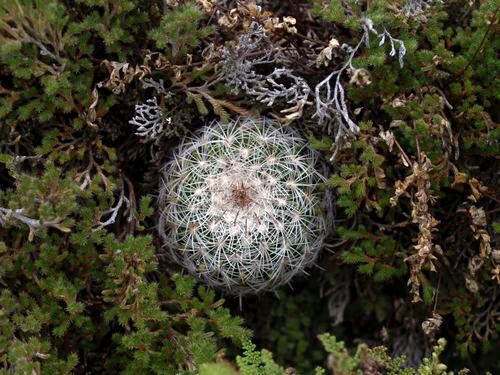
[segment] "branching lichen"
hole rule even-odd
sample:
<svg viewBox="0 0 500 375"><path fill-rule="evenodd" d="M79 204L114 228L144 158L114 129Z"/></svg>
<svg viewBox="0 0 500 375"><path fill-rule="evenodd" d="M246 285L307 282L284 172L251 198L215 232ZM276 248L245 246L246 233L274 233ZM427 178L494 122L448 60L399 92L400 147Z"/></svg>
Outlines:
<svg viewBox="0 0 500 375"><path fill-rule="evenodd" d="M419 15L436 3L443 3L443 1L441 0L407 0L407 1L403 9L407 16L414 17Z"/></svg>
<svg viewBox="0 0 500 375"><path fill-rule="evenodd" d="M370 40L370 33L374 33L380 40L379 45L382 46L387 40L391 47L390 56L395 56L397 48L400 66L403 67L403 61L406 51L403 41L392 37L390 33L384 28L384 32L380 33L374 28L373 23L370 19L365 18L361 20L364 31L357 45L353 47L343 43L342 47L348 54L347 61L338 69L332 72L315 87L315 94L316 110L314 116L322 127L327 129L328 133L334 135L334 141L335 149L331 159L335 158L336 154L340 147L344 139L359 132L359 127L351 117L345 95L345 90L342 83L342 79L344 72L349 71L353 74L362 70L353 66L353 60L362 45L369 46Z"/></svg>
<svg viewBox="0 0 500 375"><path fill-rule="evenodd" d="M273 53L273 47L270 39L262 26L254 21L247 32L240 37L236 46L232 49L224 48L222 56L220 79L226 82L232 89L233 93L243 92L270 107L281 101L292 106L280 112L286 114L283 120L288 123L301 117L310 92L310 88L304 79L289 69L277 66L270 74L261 74L255 69L261 65L276 63L276 57Z"/></svg>
<svg viewBox="0 0 500 375"><path fill-rule="evenodd" d="M145 104L139 104L135 106L135 116L128 123L137 127L135 134L150 140L156 140L164 131L167 126L171 125L171 118L165 116L165 114L159 105L156 97L147 100Z"/></svg>

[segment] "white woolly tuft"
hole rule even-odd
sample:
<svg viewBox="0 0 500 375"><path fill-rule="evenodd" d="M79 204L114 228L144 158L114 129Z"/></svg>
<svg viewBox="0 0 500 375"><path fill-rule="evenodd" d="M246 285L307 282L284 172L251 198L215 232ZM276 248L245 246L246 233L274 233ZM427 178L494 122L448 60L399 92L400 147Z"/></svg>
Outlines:
<svg viewBox="0 0 500 375"><path fill-rule="evenodd" d="M161 209L159 232L173 259L184 267L192 274L212 286L223 289L232 294L240 295L273 289L287 282L296 274L314 262L323 243L326 229L325 221L320 208L320 196L316 187L323 177L315 170L316 156L306 145L306 141L288 127L282 128L267 119L258 121L244 118L225 124L217 122L203 128L191 138L187 139L175 150L173 158L163 169L160 190L159 204Z"/></svg>

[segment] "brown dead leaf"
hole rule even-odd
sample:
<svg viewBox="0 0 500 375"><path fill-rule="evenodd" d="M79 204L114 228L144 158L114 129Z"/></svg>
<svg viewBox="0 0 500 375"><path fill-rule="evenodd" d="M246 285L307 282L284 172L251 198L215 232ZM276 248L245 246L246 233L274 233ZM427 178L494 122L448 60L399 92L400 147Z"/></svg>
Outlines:
<svg viewBox="0 0 500 375"><path fill-rule="evenodd" d="M500 264L500 250L496 249L495 249L493 250L492 251L491 258L495 263Z"/></svg>
<svg viewBox="0 0 500 375"><path fill-rule="evenodd" d="M483 227L487 226L486 215L483 208L477 208L476 206L472 206L469 208L469 212L472 219L474 225L477 226Z"/></svg>
<svg viewBox="0 0 500 375"><path fill-rule="evenodd" d="M230 29L237 25L239 20L239 16L236 9L232 9L229 13L224 15L217 20L218 24L223 27Z"/></svg>
<svg viewBox="0 0 500 375"><path fill-rule="evenodd" d="M434 337L440 328L442 324L443 320L442 316L436 313L434 313L432 317L425 320L422 324L422 329L424 333L427 337Z"/></svg>
<svg viewBox="0 0 500 375"><path fill-rule="evenodd" d="M362 69L358 69L350 70L351 76L350 83L356 85L360 87L365 87L371 84L371 76L368 70L361 68Z"/></svg>
<svg viewBox="0 0 500 375"><path fill-rule="evenodd" d="M389 151L392 152L395 144L395 137L392 131L389 130L385 131L381 130L379 134L380 138L385 141L389 148Z"/></svg>
<svg viewBox="0 0 500 375"><path fill-rule="evenodd" d="M393 106L391 107L397 108L402 107L406 105L406 101L405 99L397 98L393 100L391 104Z"/></svg>
<svg viewBox="0 0 500 375"><path fill-rule="evenodd" d="M484 259L476 255L469 259L468 265L468 269L471 276L474 277L475 277L476 273L481 269L484 264Z"/></svg>
<svg viewBox="0 0 500 375"><path fill-rule="evenodd" d="M328 46L321 51L318 55L316 59L316 66L318 67L322 65L327 66L329 65L329 63L332 59L333 50L339 48L340 44L337 39L333 38L329 41L329 42Z"/></svg>
<svg viewBox="0 0 500 375"><path fill-rule="evenodd" d="M202 8L205 13L210 13L214 10L213 9L217 3L217 0L196 0L196 3Z"/></svg>
<svg viewBox="0 0 500 375"><path fill-rule="evenodd" d="M466 274L464 278L465 278L465 285L468 290L472 293L475 294L479 292L479 286L477 282L469 275Z"/></svg>
<svg viewBox="0 0 500 375"><path fill-rule="evenodd" d="M477 202L483 195L487 190L487 187L483 186L476 178L472 178L468 181L471 189L472 193L468 198L474 202Z"/></svg>
<svg viewBox="0 0 500 375"><path fill-rule="evenodd" d="M276 30L283 30L289 33L297 33L297 29L294 25L296 24L296 19L292 17L283 17L283 21L280 21L279 17L270 17L264 21L263 27L266 32L272 32Z"/></svg>
<svg viewBox="0 0 500 375"><path fill-rule="evenodd" d="M500 286L500 265L498 265L491 271L493 275L491 278L492 280L496 280L497 284L499 284Z"/></svg>

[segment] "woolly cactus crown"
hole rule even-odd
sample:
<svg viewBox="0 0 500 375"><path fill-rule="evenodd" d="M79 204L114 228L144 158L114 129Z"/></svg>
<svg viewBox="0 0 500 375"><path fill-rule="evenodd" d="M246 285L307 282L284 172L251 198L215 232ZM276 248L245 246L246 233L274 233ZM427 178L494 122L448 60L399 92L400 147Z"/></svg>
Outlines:
<svg viewBox="0 0 500 375"><path fill-rule="evenodd" d="M239 119L228 124L214 123L203 128L191 138L186 140L175 150L172 160L163 169L160 190L160 218L159 231L172 257L192 274L214 287L221 288L232 294L242 294L271 289L289 281L293 276L314 261L323 243L325 228L325 223L319 207L320 199L316 188L322 177L315 171L316 157L306 145L306 141L289 128L278 127L270 120Z"/></svg>

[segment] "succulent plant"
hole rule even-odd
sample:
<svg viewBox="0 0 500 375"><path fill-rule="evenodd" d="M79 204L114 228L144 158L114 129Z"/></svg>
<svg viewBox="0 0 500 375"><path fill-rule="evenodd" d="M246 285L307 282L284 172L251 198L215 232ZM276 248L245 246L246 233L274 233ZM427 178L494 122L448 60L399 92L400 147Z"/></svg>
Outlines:
<svg viewBox="0 0 500 375"><path fill-rule="evenodd" d="M207 284L237 295L272 289L287 282L315 260L324 240L325 232L325 220L320 207L321 195L317 188L323 177L315 169L317 161L315 153L307 147L305 140L289 127L280 127L269 119L258 120L241 118L226 124L216 122L202 128L191 137L184 140L174 152L171 161L163 168L159 197L160 213L159 231L166 247L174 260Z"/></svg>

